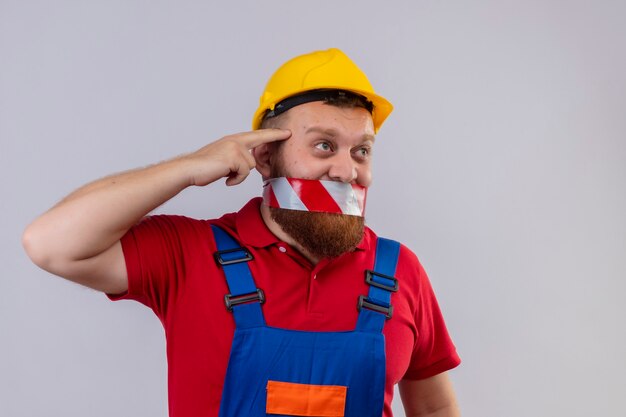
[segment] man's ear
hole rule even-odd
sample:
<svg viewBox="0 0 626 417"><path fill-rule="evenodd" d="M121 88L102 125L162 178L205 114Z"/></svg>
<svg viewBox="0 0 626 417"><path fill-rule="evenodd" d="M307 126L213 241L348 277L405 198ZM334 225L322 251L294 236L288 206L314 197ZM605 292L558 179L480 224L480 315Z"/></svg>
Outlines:
<svg viewBox="0 0 626 417"><path fill-rule="evenodd" d="M271 170L271 161L272 147L270 143L266 143L258 146L252 150L252 154L255 159L256 163L256 168L259 173L265 178L269 178Z"/></svg>

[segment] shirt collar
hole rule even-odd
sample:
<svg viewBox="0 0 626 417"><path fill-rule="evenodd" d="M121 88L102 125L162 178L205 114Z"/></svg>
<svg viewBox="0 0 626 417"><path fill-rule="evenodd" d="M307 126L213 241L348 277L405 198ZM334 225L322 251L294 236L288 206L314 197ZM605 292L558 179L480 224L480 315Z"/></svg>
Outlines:
<svg viewBox="0 0 626 417"><path fill-rule="evenodd" d="M237 232L243 244L255 247L266 247L279 242L279 239L269 230L262 217L260 211L260 205L262 201L261 197L251 199L237 214L236 219L236 226Z"/></svg>
<svg viewBox="0 0 626 417"><path fill-rule="evenodd" d="M242 244L257 247L265 247L281 242L269 229L262 218L260 211L260 206L262 202L262 197L256 197L249 201L236 215L235 225L237 232ZM357 246L356 250L368 250L370 247L371 238L372 232L366 227L363 237Z"/></svg>

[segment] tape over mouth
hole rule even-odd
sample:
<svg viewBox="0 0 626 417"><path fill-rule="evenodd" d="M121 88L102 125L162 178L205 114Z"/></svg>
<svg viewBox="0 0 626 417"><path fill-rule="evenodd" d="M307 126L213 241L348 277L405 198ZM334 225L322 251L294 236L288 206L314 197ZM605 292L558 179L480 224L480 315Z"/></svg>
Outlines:
<svg viewBox="0 0 626 417"><path fill-rule="evenodd" d="M326 180L315 180L283 177L279 177L264 181L263 201L266 206L291 210L343 214L364 217L367 188L359 185Z"/></svg>

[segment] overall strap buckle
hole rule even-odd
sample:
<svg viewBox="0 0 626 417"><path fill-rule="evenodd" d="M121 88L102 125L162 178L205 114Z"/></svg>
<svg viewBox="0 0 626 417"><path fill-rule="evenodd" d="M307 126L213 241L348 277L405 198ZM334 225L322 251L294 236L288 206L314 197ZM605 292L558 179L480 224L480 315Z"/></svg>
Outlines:
<svg viewBox="0 0 626 417"><path fill-rule="evenodd" d="M255 292L233 296L232 294L226 294L224 297L225 304L228 311L232 312L234 306L241 304L257 301L262 305L265 301L265 297L264 293L262 289L257 288Z"/></svg>
<svg viewBox="0 0 626 417"><path fill-rule="evenodd" d="M387 275L371 270L366 270L365 273L366 277L365 278L366 283L372 286L391 292L397 292L399 288L399 284L397 279L395 277Z"/></svg>
<svg viewBox="0 0 626 417"><path fill-rule="evenodd" d="M235 248L216 251L213 255L215 259L218 264L223 266L235 264L243 262L247 262L254 259L252 255L246 248L242 247ZM243 256L236 256L241 255Z"/></svg>
<svg viewBox="0 0 626 417"><path fill-rule="evenodd" d="M391 305L384 306L384 305L375 302L375 301L368 297L361 295L358 300L357 309L360 312L362 308L364 308L380 313L384 314L387 320L391 318L393 314L393 306Z"/></svg>
<svg viewBox="0 0 626 417"><path fill-rule="evenodd" d="M225 231L216 225L211 225L217 248L213 256L216 262L223 270L229 291L224 297L226 309L234 315L236 328L248 328L264 326L265 322L261 309L261 304L265 302L265 296L262 290L256 287L254 280L247 262L253 260L253 256L247 248L243 247Z"/></svg>
<svg viewBox="0 0 626 417"><path fill-rule="evenodd" d="M365 280L369 287L368 295L359 295L357 306L359 313L356 329L360 331L376 332L377 333L382 332L385 322L393 317L393 307L391 304L391 295L399 290L399 282L394 276L396 272L400 249L399 242L379 237L376 244L376 251L374 263L372 270L365 270Z"/></svg>

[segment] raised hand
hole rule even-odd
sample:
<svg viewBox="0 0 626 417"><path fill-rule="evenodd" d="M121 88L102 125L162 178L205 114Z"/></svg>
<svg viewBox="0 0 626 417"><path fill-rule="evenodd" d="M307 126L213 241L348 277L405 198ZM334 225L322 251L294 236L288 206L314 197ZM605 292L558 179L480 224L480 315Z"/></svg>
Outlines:
<svg viewBox="0 0 626 417"><path fill-rule="evenodd" d="M262 129L260 130L230 135L211 143L192 153L180 158L188 163L190 185L203 186L211 183L226 176L226 185L230 186L239 184L244 181L256 164L250 151L260 145L288 139L291 135L291 131L279 129Z"/></svg>
<svg viewBox="0 0 626 417"><path fill-rule="evenodd" d="M145 215L189 186L203 186L225 177L227 186L241 183L255 166L255 159L250 152L258 146L272 142L288 139L291 135L291 131L278 129L265 129L255 131L230 135L211 143L192 153L151 166L106 177L78 189L31 223L24 233L23 242L28 254L37 265L53 273L94 289L111 293L120 293L127 289L127 278L123 255L119 239Z"/></svg>

